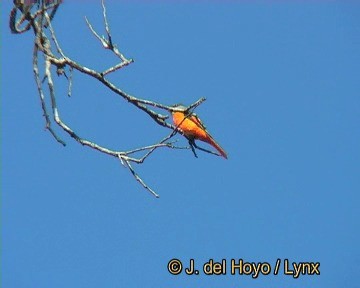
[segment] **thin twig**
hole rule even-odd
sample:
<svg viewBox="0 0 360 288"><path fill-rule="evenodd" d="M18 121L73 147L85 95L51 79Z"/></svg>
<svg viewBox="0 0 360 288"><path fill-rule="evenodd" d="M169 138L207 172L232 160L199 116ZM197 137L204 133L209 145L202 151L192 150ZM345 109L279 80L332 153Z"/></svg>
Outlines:
<svg viewBox="0 0 360 288"><path fill-rule="evenodd" d="M89 28L93 34L102 44L104 48L109 49L108 45L105 39L99 35L97 33L93 28L91 24L85 15L85 20Z"/></svg>
<svg viewBox="0 0 360 288"><path fill-rule="evenodd" d="M69 84L68 89L68 97L71 97L72 89L72 81L73 73L73 69L71 66L69 69L70 74L68 80Z"/></svg>
<svg viewBox="0 0 360 288"><path fill-rule="evenodd" d="M104 36L100 36L95 30L86 16L85 19L87 25L94 36L101 42L103 47L110 50L121 59L121 63L109 68L101 73L102 76L104 76L115 71L120 69L134 62L134 60L132 59L127 59L117 48L113 43L107 18L106 10L106 6L105 5L104 0L102 0L102 1L104 24L107 35L107 39L106 40Z"/></svg>
<svg viewBox="0 0 360 288"><path fill-rule="evenodd" d="M124 161L131 172L132 174L139 183L148 191L157 198L159 198L159 195L146 184L142 179L135 171L132 167L129 161L126 160Z"/></svg>
<svg viewBox="0 0 360 288"><path fill-rule="evenodd" d="M19 8L14 8L11 10L10 17L9 26L12 33L16 34L20 34L30 30L31 26L30 22L29 24L28 22L25 27L21 28L20 29L20 25L25 21L25 14L22 14L21 18L17 21L16 19L17 13L17 9Z"/></svg>
<svg viewBox="0 0 360 288"><path fill-rule="evenodd" d="M54 29L53 29L50 18L46 12L45 15L45 16L47 20L49 29L50 31L51 38L55 45L58 53L64 58L65 58L65 56L59 44L55 35Z"/></svg>
<svg viewBox="0 0 360 288"><path fill-rule="evenodd" d="M50 118L46 108L45 97L41 87L42 85L39 74L38 65L38 48L36 44L34 45L33 60L33 70L35 78L35 82L36 82L40 98L41 105L45 119L46 123L46 129L49 130L52 135L56 140L58 142L64 146L67 144L62 140L60 139L54 131L51 126Z"/></svg>
<svg viewBox="0 0 360 288"><path fill-rule="evenodd" d="M115 70L119 70L124 67L129 65L130 64L134 62L134 60L133 59L127 60L112 67L111 67L103 72L100 73L104 76L108 74L117 71Z"/></svg>

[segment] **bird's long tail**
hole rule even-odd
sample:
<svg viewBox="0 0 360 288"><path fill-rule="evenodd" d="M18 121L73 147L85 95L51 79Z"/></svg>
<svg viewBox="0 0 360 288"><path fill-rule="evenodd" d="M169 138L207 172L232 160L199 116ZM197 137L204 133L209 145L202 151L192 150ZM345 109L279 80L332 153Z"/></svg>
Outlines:
<svg viewBox="0 0 360 288"><path fill-rule="evenodd" d="M215 141L209 134L208 136L210 137L207 137L206 142L213 146L220 154L220 155L226 159L228 159L227 154L223 148L217 143Z"/></svg>

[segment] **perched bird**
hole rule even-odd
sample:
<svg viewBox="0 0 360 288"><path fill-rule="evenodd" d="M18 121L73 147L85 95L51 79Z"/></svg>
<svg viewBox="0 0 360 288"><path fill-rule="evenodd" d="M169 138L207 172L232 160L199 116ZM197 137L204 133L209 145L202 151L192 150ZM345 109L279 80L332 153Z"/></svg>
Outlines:
<svg viewBox="0 0 360 288"><path fill-rule="evenodd" d="M178 130L182 131L184 135L189 141L189 143L196 157L197 157L195 152L193 146L201 150L212 153L210 151L199 147L195 144L195 140L199 140L207 143L214 147L220 154L223 158L227 159L227 155L223 148L217 143L215 141L211 135L207 132L206 128L198 117L195 113L187 112L187 107L180 104L177 104L172 107L183 110L182 112L176 111L172 112L173 121Z"/></svg>

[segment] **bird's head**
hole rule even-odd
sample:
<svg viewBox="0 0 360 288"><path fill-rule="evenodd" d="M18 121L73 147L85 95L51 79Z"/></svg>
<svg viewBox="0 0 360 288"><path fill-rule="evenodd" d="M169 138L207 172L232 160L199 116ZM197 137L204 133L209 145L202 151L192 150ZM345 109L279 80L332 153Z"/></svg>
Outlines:
<svg viewBox="0 0 360 288"><path fill-rule="evenodd" d="M185 112L188 108L182 104L180 103L176 104L175 104L170 107L175 108L179 111L179 110ZM177 111L171 111L173 113Z"/></svg>

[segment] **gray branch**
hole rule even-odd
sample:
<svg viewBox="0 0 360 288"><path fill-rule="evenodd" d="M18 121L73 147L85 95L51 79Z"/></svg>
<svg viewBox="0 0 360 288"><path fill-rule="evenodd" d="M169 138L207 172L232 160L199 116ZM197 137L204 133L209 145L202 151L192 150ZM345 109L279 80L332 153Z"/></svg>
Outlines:
<svg viewBox="0 0 360 288"><path fill-rule="evenodd" d="M55 140L65 146L65 142L56 134L52 127L52 119L66 133L82 145L116 158L126 167L127 167L134 178L138 182L155 197L160 197L157 193L149 187L133 168L132 163L141 164L156 150L160 148L181 149L187 149L190 147L179 147L174 145L174 141L170 142L171 138L177 133L183 133L176 127L167 121L169 112L181 111L178 108L136 97L125 92L112 83L106 76L127 66L134 62L134 59L129 59L114 45L110 30L110 26L107 17L104 0L102 2L104 25L106 33L106 37L99 35L95 30L87 18L85 18L87 25L92 33L100 42L104 48L110 51L119 59L119 63L100 72L85 66L72 59L65 54L58 41L53 27L51 23L62 1L58 0L49 1L41 0L41 4L37 5L37 9L33 11L36 4L26 5L27 1L21 1L15 0L13 9L10 14L10 28L13 33L20 34L32 29L34 33L33 71L47 130L51 133ZM68 81L68 96L71 96L72 82L72 76L75 71L85 74L99 81L116 94L145 113L160 126L170 129L171 131L168 135L155 144L133 149L128 151L115 151L100 145L93 141L80 137L78 133L73 130L69 124L65 124L60 115L56 101L56 91L51 67L55 67L58 76L64 75ZM42 82L40 79L39 67L39 53L44 57L44 66L45 74ZM189 106L186 111L190 112L206 100L202 98ZM46 97L50 97L51 110L48 110L46 103ZM45 80L47 83L48 92L46 93L43 86ZM163 110L166 114L159 113L152 109ZM17 19L18 10L22 15ZM23 28L19 27L25 22L27 22ZM69 72L69 78L66 74L66 68ZM133 156L140 153L144 154L141 156ZM52 47L51 42L53 43L55 48Z"/></svg>

